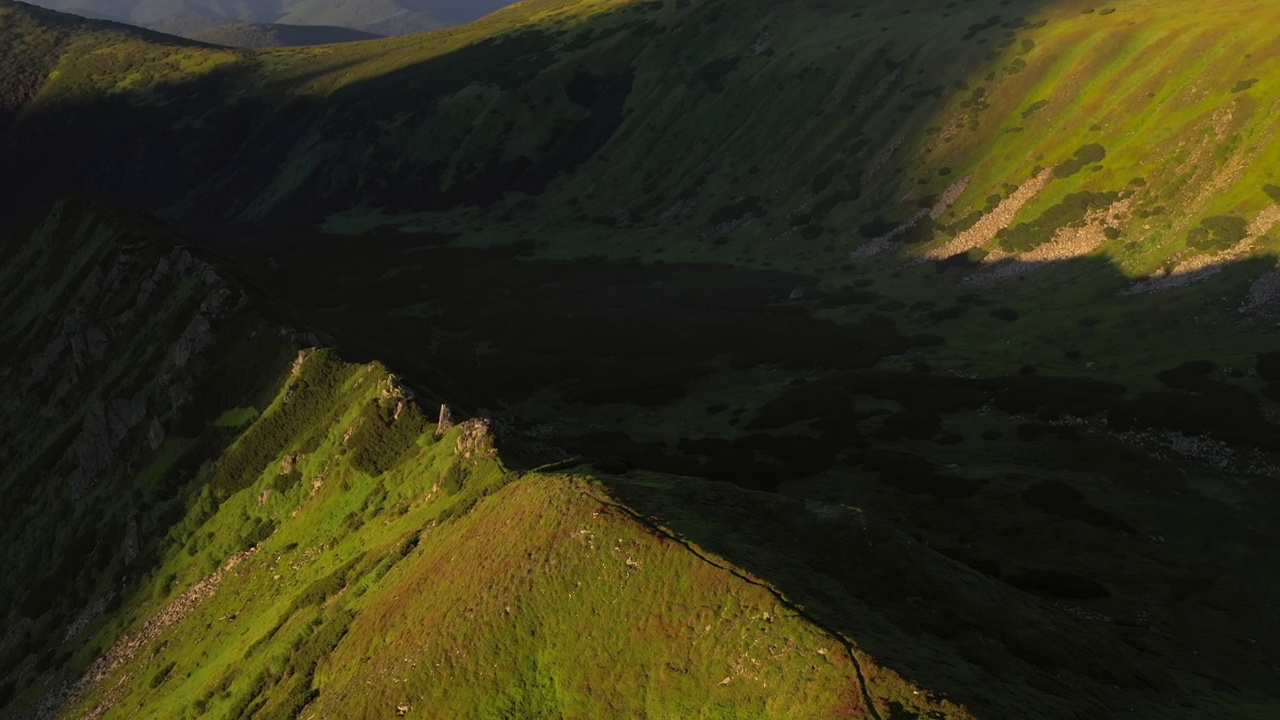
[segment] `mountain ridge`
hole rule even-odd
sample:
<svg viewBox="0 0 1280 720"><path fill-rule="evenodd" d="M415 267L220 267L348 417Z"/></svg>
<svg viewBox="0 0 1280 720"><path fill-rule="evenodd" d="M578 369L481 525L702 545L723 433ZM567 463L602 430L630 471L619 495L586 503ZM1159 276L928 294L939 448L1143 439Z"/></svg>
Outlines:
<svg viewBox="0 0 1280 720"><path fill-rule="evenodd" d="M604 491L674 541L707 552L804 608L796 633L812 618L853 644L875 712L987 716L1271 717L1280 586L1255 570L1275 560L1280 393L1267 291L1276 269L1275 114L1267 111L1270 10L1253 3L924 2L906 9L894 4L542 1L516 5L465 27L349 45L260 51L209 48L0 3L0 47L37 47L3 60L29 78L3 97L13 123L0 137L0 161L25 171L0 178L6 222L45 223L36 206L78 190L163 218L288 323L303 325L372 367L317 353L326 391L394 370L432 404L402 408L393 383L361 400L316 401L315 431L245 455L233 448L207 469L209 501L226 512L184 524L175 583L150 577L148 613L208 576L250 542L296 563L288 535L352 524L342 553L319 552L325 600L285 615L267 600L276 572L245 565L238 590L210 607L221 655L205 663L189 645L125 667L121 705L287 717L369 700L383 714L406 702L384 684L366 699L355 688L402 677L388 654L379 675L354 651L415 623L465 629L461 614L482 607L483 642L518 682L508 694L478 662L435 657L469 682L473 714L590 713L579 696L552 699L551 682L585 677L551 648L523 644L536 627L472 594L499 581L423 546L445 588L396 565L416 597L452 593L456 608L383 606L403 623L344 614L377 592L355 548L392 548L391 528L445 514L449 536L499 534L507 520L554 558L581 546L580 527L555 525L557 507L588 508L578 489ZM550 466L591 480L513 480L496 465L480 466L474 497L433 432L399 434L399 417L428 429L438 399L495 427L500 463ZM752 713L721 703L751 668L679 654L654 627L682 628L677 610L649 630L663 642L605 657L688 658L709 701L682 714ZM593 567L577 565L533 616L572 639L570 579L611 600ZM269 435L279 409L312 396L282 383L267 401L234 402L235 431ZM29 662L70 677L111 644L105 634L91 649L37 653ZM44 554L15 554L45 571L98 538L61 530ZM132 417L133 394L106 383L102 417ZM226 645L240 602L262 644ZM318 476L326 512L290 516ZM293 351L249 378L260 388L292 369ZM321 459L351 468L345 496ZM546 511L517 519L509 491ZM40 343L0 358L19 372ZM108 636L143 619L107 613ZM851 689L855 667L841 663L831 686ZM115 503L109 544L130 533ZM153 477L111 462L119 483ZM301 653L312 631L331 661ZM299 577L276 605L310 595ZM327 449L298 466L297 452L317 441ZM32 293L57 316L64 297ZM77 619L60 607L54 636ZM619 556L609 572L640 572ZM687 563L661 581L692 577ZM22 703L40 693L23 680Z"/></svg>
<svg viewBox="0 0 1280 720"><path fill-rule="evenodd" d="M202 42L230 47L257 48L320 45L377 39L382 36L334 26L312 25L289 25L265 23L235 23L220 26L192 34L190 38Z"/></svg>
<svg viewBox="0 0 1280 720"><path fill-rule="evenodd" d="M8 498L38 474L25 513L53 504L76 508L71 524L5 522L10 548L22 549L66 534L87 556L67 549L63 563L29 588L6 581L7 632L5 637L4 716L110 716L144 698L147 716L167 717L221 711L257 717L379 713L406 706L434 712L614 714L657 703L701 714L724 706L855 718L870 709L856 654L835 651L848 641L810 623L775 590L678 539L610 497L613 490L585 478L511 471L500 464L486 420L428 424L413 393L383 366L346 364L332 350L294 349L315 339L290 331L251 321L215 269L181 248L163 250L164 229L97 203L61 202L16 250L38 280L64 249L106 253L114 262L77 288L81 297L100 297L104 327L86 309L84 321L44 331L13 308L46 300L17 284L1 300L16 326L3 328L6 337L48 346L31 370L39 384L63 361L80 368L75 384L90 379L114 394L134 382L109 379L116 368L169 368L130 401L109 400L100 422L90 406L72 450L60 455L5 445L27 464L9 464L0 480ZM358 682L341 677L431 654L439 643L472 649L493 622L486 657L522 665L532 655L557 673L558 691L546 696L535 672L527 686L494 683L489 665L463 662L468 653L449 652L453 680L401 689L380 672ZM648 672L619 674L622 664L583 665L574 644L590 638L632 665L653 658ZM22 414L30 401L46 404L45 415L77 403L33 386L5 408ZM174 282L212 293L196 304L175 303ZM911 687L886 668L874 680L902 694ZM529 612L538 630L507 635L506 625ZM146 310L164 292L179 322ZM638 692L593 693L590 688L603 681L633 685ZM588 614L561 605L577 595L596 607ZM436 602L404 602L430 584ZM490 543L494 527L507 528L512 543ZM45 553L15 553L6 563L38 561ZM389 623L402 637L389 645L379 634ZM105 501L128 482L124 507ZM770 636L767 665L752 657ZM69 567L67 561L96 562L97 570ZM225 673L207 661L215 655L229 662ZM738 657L720 674L721 653ZM256 378L256 388L238 387L238 377ZM32 571L8 566L9 579ZM78 281L75 262L63 282ZM235 358L219 371L215 357ZM172 397L172 410L151 400ZM290 636L293 649L271 641Z"/></svg>

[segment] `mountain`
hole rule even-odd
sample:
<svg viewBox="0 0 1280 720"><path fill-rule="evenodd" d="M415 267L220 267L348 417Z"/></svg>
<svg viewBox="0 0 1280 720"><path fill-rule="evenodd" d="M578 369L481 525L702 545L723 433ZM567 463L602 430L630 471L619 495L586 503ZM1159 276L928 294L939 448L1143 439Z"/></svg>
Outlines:
<svg viewBox="0 0 1280 720"><path fill-rule="evenodd" d="M336 26L379 35L409 34L472 21L509 4L509 0L283 0L243 0L235 3L222 0L42 0L35 5L88 17L130 23L168 32L181 27L216 22L223 24L237 23Z"/></svg>
<svg viewBox="0 0 1280 720"><path fill-rule="evenodd" d="M321 717L395 713L434 716L1274 717L1280 584L1259 569L1275 566L1280 384L1276 351L1276 113L1270 112L1274 11L1251 1L1093 4L1072 0L887 3L528 0L461 27L370 42L258 52L217 48L0 1L0 150L4 245L4 373L14 388L2 425L14 436L2 485L21 521L7 522L3 713ZM158 314L136 306L143 276L111 271L137 235L155 236L138 268L155 268L180 245L199 266ZM211 339L196 363L172 363L203 311ZM440 403L466 422L437 438ZM179 446L150 446L151 419ZM46 357L59 368L22 388Z"/></svg>
<svg viewBox="0 0 1280 720"><path fill-rule="evenodd" d="M430 423L411 391L381 365L344 362L334 351L307 348L316 338L262 321L260 303L163 227L93 202L55 204L44 221L5 246L6 355L34 359L5 365L7 387L5 492L4 637L6 717L100 716L136 706L155 718L214 713L236 716L373 716L407 708L439 716L633 715L640 712L704 713L724 706L785 715L799 708L837 718L865 709L858 658L836 634L815 625L770 587L637 516L600 484L561 475L511 472L497 459L486 422ZM40 312L51 299L61 304L57 317ZM496 527L503 527L509 542L490 542ZM408 672L420 677L411 688L398 678Z"/></svg>
<svg viewBox="0 0 1280 720"><path fill-rule="evenodd" d="M290 25L263 23L236 23L212 28L191 34L191 39L207 43L229 47L254 48L320 45L375 39L380 36L340 27L326 26Z"/></svg>

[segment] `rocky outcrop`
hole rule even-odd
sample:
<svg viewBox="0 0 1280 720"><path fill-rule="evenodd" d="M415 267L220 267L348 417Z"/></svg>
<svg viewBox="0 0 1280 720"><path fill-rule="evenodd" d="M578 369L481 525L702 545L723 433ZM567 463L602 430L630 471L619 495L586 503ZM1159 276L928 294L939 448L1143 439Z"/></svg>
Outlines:
<svg viewBox="0 0 1280 720"><path fill-rule="evenodd" d="M1021 209L1041 191L1053 177L1054 168L1045 168L1032 178L1026 181L1007 197L1000 202L993 211L983 216L975 225L961 233L954 239L938 247L925 251L924 258L931 260L940 260L981 247L991 242L1000 231L1012 225Z"/></svg>
<svg viewBox="0 0 1280 720"><path fill-rule="evenodd" d="M478 418L465 421L459 425L461 431L455 443L455 450L456 454L468 459L484 457L489 458L496 457L497 451L493 444L493 436L490 430L490 422L486 419Z"/></svg>
<svg viewBox="0 0 1280 720"><path fill-rule="evenodd" d="M131 516L127 524L124 542L122 550L125 566L132 565L140 552L141 542L140 532L136 516Z"/></svg>
<svg viewBox="0 0 1280 720"><path fill-rule="evenodd" d="M151 450L158 450L165 440L166 435L164 427L157 418L152 418L147 433L148 444Z"/></svg>
<svg viewBox="0 0 1280 720"><path fill-rule="evenodd" d="M178 368L184 368L192 358L208 347L212 333L212 325L208 317L204 315L197 315L186 328L173 347L173 365Z"/></svg>
<svg viewBox="0 0 1280 720"><path fill-rule="evenodd" d="M380 396L384 399L411 399L415 397L414 392L404 384L403 380L398 376L394 374L388 374L384 381L384 386Z"/></svg>
<svg viewBox="0 0 1280 720"><path fill-rule="evenodd" d="M131 399L116 398L105 402L96 402L89 407L84 418L81 432L73 446L73 453L78 465L69 480L73 496L81 498L103 474L126 435L146 418L147 406L145 398L137 397Z"/></svg>
<svg viewBox="0 0 1280 720"><path fill-rule="evenodd" d="M436 436L442 436L454 427L453 417L451 408L446 404L441 404L438 419L436 431Z"/></svg>
<svg viewBox="0 0 1280 720"><path fill-rule="evenodd" d="M49 569L47 553L64 550L68 528L83 565L68 565L65 585L46 583L35 592L12 583L2 593L10 612L1 618L0 640L43 650L64 643L83 643L105 608L132 592L129 577L138 578L170 522L164 502L192 481L195 466L217 452L222 433L209 442L172 442L171 436L197 437L202 425L227 409L252 404L257 390L226 382L223 370L242 358L274 363L299 341L297 331L260 334L252 344L244 340L265 324L247 311L246 294L223 280L215 269L186 248L176 247L165 229L92 202L66 204L38 229L5 240L6 262L0 266L0 294L9 313L0 324L0 380L9 390L0 403L0 422L6 430L0 449L0 485L23 488L25 503L66 512L48 522L0 522L6 539L37 550L12 556L2 563L5 577L40 581ZM167 611L183 612L210 592L217 576ZM149 467L162 496L142 491L135 481ZM8 633L25 614L37 613L43 621L20 633ZM62 708L69 686L51 695L46 712ZM34 656L29 653L20 670L15 664L12 677L29 677ZM29 703L20 714L27 718L39 713ZM0 677L0 689L12 678ZM197 412L194 397L203 401Z"/></svg>
<svg viewBox="0 0 1280 720"><path fill-rule="evenodd" d="M1247 296L1239 309L1241 313L1251 313L1268 317L1280 317L1280 268L1263 274L1252 282Z"/></svg>
<svg viewBox="0 0 1280 720"><path fill-rule="evenodd" d="M4 444L13 456L43 465L18 471L54 475L53 460L62 460L55 476L72 497L81 498L106 476L123 445L131 443L139 450L158 451L164 443L175 414L189 404L203 382L207 365L200 360L211 353L226 318L241 311L247 304L246 294L226 283L215 268L188 248L176 245L163 229L92 202L61 202L36 229L6 245L13 262L4 269L3 291L17 320L2 326L4 346L22 361L6 368L4 379L11 391L0 405L0 420L14 430ZM58 448L47 434L21 431L21 427L76 427Z"/></svg>

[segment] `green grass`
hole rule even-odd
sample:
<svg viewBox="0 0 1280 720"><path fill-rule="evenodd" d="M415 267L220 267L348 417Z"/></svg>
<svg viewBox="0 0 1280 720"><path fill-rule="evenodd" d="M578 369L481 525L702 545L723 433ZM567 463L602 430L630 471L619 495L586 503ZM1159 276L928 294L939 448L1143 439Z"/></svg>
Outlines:
<svg viewBox="0 0 1280 720"><path fill-rule="evenodd" d="M852 643L881 711L1018 716L1252 716L1274 715L1268 606L1277 591L1251 569L1273 557L1265 453L1254 465L1177 452L1169 430L1270 443L1273 388L1251 371L1273 344L1271 321L1237 312L1252 280L1274 266L1275 240L1265 240L1206 282L1151 295L1125 294L1138 278L1226 248L1275 200L1274 11L1255 3L1129 2L1086 14L1087 2L870 4L581 1L526 2L474 25L380 42L254 52L207 48L0 5L0 62L15 69L0 85L1 162L30 170L0 181L0 196L19 211L76 187L98 192L196 231L260 292L267 311L331 335L462 408L490 407L609 468L644 467L600 486L583 479L513 475L496 459L459 458L455 434L436 440L427 414L381 393L387 368L315 353L292 378L293 342L257 319L221 332L213 353L164 387L150 381L206 295L194 277L180 283L165 306L119 335L102 364L62 362L49 378L27 388L28 367L77 311L94 327L126 310L166 249L143 244L116 291L94 296L125 244L173 237L142 220L107 224L77 204L0 249L0 336L23 340L0 351L19 404L4 407L17 463L5 476L6 625L21 628L4 660L30 660L13 691L24 709L243 549L259 547L217 591L76 708L108 701L118 715L278 717L412 713L445 716L834 716L858 708L846 656L804 654L837 634ZM61 494L91 402L146 397L168 434L154 452L139 426L89 495ZM1004 250L1017 273L983 285L982 269L916 261L972 224L1043 168L1051 181L972 256ZM1098 245L1039 267L1016 263L1095 211L1123 206ZM965 177L955 204L874 256L851 261L848 253L920 212ZM1217 364L1203 387L1169 389L1164 372L1196 359ZM1118 384L1111 407L1075 422L1086 380ZM1055 515L1024 500L1059 482L1086 499ZM693 548L594 502L586 493L625 499ZM94 598L116 604L64 645L58 644ZM132 522L143 539L137 566L122 560ZM768 496L687 476L715 477L781 491ZM1048 376L1069 389L1058 394L1016 384ZM190 406L166 404L189 382ZM842 506L865 510L866 534ZM758 653L780 637L775 663Z"/></svg>
<svg viewBox="0 0 1280 720"><path fill-rule="evenodd" d="M1136 176L1148 180L1132 200L1137 207L1178 206L1178 217L1128 218L1116 224L1122 235L1099 250L1128 276L1148 273L1180 250L1187 220L1232 214L1249 220L1269 203L1263 191L1275 130L1257 102L1274 82L1251 59L1266 56L1271 42L1262 13L1247 2L1213 9L1193 3L1153 20L1148 3L1130 3L1109 14L1080 14L1081 2L1042 3L1013 14L1004 6L922 7L904 16L874 5L856 16L788 6L770 13L718 13L710 3L669 3L636 13L627 2L559 1L507 9L479 23L429 34L347 46L248 53L155 44L119 30L82 33L36 58L60 65L28 110L33 119L59 103L90 103L120 93L191 131L163 139L187 150L212 178L228 155L206 155L203 146L220 142L208 121L218 113L181 100L188 85L238 99L266 126L279 111L265 100L283 93L302 107L321 101L358 107L365 136L353 148L337 120L306 114L298 139L281 145L272 133L242 141L249 154L269 146L279 168L228 169L213 185L186 178L164 196L177 216L230 199L217 189L239 173L258 188L255 200L234 212L264 218L304 197L322 199L316 209L355 230L372 218L434 228L466 225L493 163L529 162L540 179L498 196L502 210L529 226L555 227L565 238L543 252L649 257L660 247L682 259L785 264L807 273L828 274L859 241L854 231L875 216L902 220L914 211L916 198L938 194L959 177L972 176L968 189L942 220L943 226L985 206L985 198L1027 178L1036 166L1064 165L1048 188L1024 208L1017 219L1025 223L1078 193L1118 193ZM633 77L620 123L596 154L559 176L560 140L600 115L572 102L565 89L587 66L604 79L629 71ZM717 216L756 196L768 198L756 222L731 233L730 244L670 243L670 234L689 236L734 218ZM431 216L388 194L378 174L442 193L446 212ZM782 223L824 197L834 203L804 241ZM397 107L385 101L391 83L415 77L427 90ZM590 221L607 218L633 227L606 241ZM957 30L994 12L1003 22L964 38ZM659 29L650 43L647 28L688 28L678 44ZM683 199L691 207L673 223L658 220ZM1229 37L1195 31L1214 22L1234 27ZM710 65L719 68L715 89L698 79ZM1087 162L1070 160L1078 148L1101 148ZM21 23L10 23L24 40L37 33ZM879 169L874 164L884 148L897 148ZM530 71L505 73L518 58ZM811 181L820 175L826 190L815 194ZM595 43L571 42L589 32ZM845 169L831 175L833 158ZM586 241L571 240L582 226Z"/></svg>
<svg viewBox="0 0 1280 720"><path fill-rule="evenodd" d="M146 640L130 660L68 711L106 704L107 716L185 717L203 714L300 717L378 714L403 703L440 716L600 717L644 714L656 717L769 717L812 712L831 717L851 716L862 702L849 661L838 641L806 622L766 589L748 585L611 507L607 489L568 477L511 474L482 452L458 456L459 427L437 440L430 425L413 442L414 451L373 476L360 471L343 433L378 398L385 369L347 366L355 380L325 438L300 465L305 481L282 493L269 492L276 464L213 509L198 505L174 533L151 577L168 579L152 593L139 593L99 630L101 638L123 637L237 552L256 551L224 575L216 593ZM456 493L444 493L440 480L459 462L467 467L467 481ZM317 352L302 365L301 377L326 369L332 361ZM262 426L285 409L277 404L254 423ZM508 541L491 542L497 527ZM323 485L309 482L324 468Z"/></svg>
<svg viewBox="0 0 1280 720"><path fill-rule="evenodd" d="M217 418L213 423L216 427L239 428L253 421L260 415L256 408L249 407L247 408L236 408L227 411Z"/></svg>

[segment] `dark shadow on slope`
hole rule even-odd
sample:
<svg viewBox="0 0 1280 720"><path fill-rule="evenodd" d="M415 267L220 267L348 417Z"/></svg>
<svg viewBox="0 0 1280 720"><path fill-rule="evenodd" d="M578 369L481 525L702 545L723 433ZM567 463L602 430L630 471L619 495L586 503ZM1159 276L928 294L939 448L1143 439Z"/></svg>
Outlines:
<svg viewBox="0 0 1280 720"><path fill-rule="evenodd" d="M782 486L783 495L766 495L690 478L660 478L640 473L605 480L646 516L773 584L812 615L909 679L946 693L986 717L1018 716L1034 706L1041 716L1109 715L1135 708L1154 716L1212 706L1217 693L1255 692L1274 698L1267 665L1222 643L1224 637L1251 636L1261 658L1273 657L1280 645L1267 609L1280 591L1275 583L1256 584L1254 568L1280 558L1280 540L1267 521L1280 499L1258 476L1272 473L1279 430L1267 401L1228 382L1194 391L1124 392L1124 388L1070 378L967 378L869 371L794 390L830 398L846 395L856 411L887 399L968 435L953 445L936 428L931 438L865 449L857 438L841 449L835 467L816 478ZM827 421L823 408L842 402L787 404L784 398L761 411L755 422ZM1219 495L1223 487L1249 487L1243 506ZM972 663L987 679L975 684L956 668ZM1205 452L1191 438L1233 438ZM620 473L628 469L597 461L597 471ZM1129 425L1133 408L1143 408L1141 428Z"/></svg>
<svg viewBox="0 0 1280 720"><path fill-rule="evenodd" d="M1148 503L1145 494L1192 467L1217 483L1208 458L1188 459L1182 468L1131 446L1172 433L1224 443L1236 452L1272 454L1280 445L1272 401L1251 381L1181 368L1207 348L1165 345L1150 387L1035 372L979 377L878 367L886 357L916 351L923 361L948 351L940 336L918 340L895 329L905 308L889 323L870 289L850 294L865 320L834 323L813 317L828 296L793 301L790 291L805 279L780 272L749 272L725 266L536 260L521 243L491 251L448 247L447 240L388 233L374 249L365 241L334 237L312 247L316 261L277 247L283 269L254 279L324 326L343 345L386 358L412 380L449 383L440 395L473 410L495 408L552 388L569 405L563 416L552 410L516 423L558 426L545 440L591 459L605 473L639 469L724 480L749 489L774 490L814 474L851 478L849 491L876 518L892 519L903 529L939 543L947 561L915 545L876 560L860 556L844 525L810 527L795 500L749 496L751 511L735 510L737 493L721 489L699 499L700 480L688 480L689 490L631 500L648 514L675 515L673 508L699 508L672 528L772 583L908 678L980 708L1011 713L1015 689L982 692L951 675L943 654L922 660L903 650L903 642L942 642L928 653L953 653L997 676L1031 674L1044 697L1071 704L1081 683L1098 689L1077 708L1107 714L1127 703L1200 702L1195 673L1266 693L1268 678L1210 639L1261 622L1260 605L1235 601L1241 620L1221 625L1194 602L1175 601L1183 625L1213 628L1198 639L1152 642L1137 636L1162 626L1138 618L1145 585L1177 598L1190 578L1238 544L1259 553L1274 553L1275 540L1217 510L1213 529L1172 519L1203 507L1191 489L1137 519L1073 498L1048 506L1032 488L1060 471L1115 479L1120 505ZM725 395L723 415L740 412L738 430L665 442L642 430L589 430L566 417L603 403L621 413L670 412L707 377L734 369L801 379L750 402ZM1150 318L1156 310L1179 318L1183 302L1198 306L1200 295L1121 296L1127 282L1113 274L1117 313ZM1003 470L951 469L944 457L996 442L1000 465L1016 465L1026 477L1010 483ZM1037 513L1048 513L1081 539L1034 545L1039 557L1001 549L1022 547L1019 535L1042 524ZM1151 532L1195 546L1171 567L1154 566L1146 559ZM1270 268L1270 261L1256 259L1224 268L1219 279L1237 301L1242 281ZM1113 273L1107 260L1095 257L1035 271L1097 277ZM437 281L424 285L414 272L368 284L372 267L433 267ZM1127 622L1094 626L1063 609L1093 602ZM850 598L879 612L903 632L870 628L849 609ZM964 596L967 572L982 574L977 598ZM1080 325L1091 310L1076 307L1058 324ZM1036 322L1036 316L1003 314L992 323ZM1092 550L1064 562L1060 543ZM1241 580L1235 565L1220 581L1224 593ZM1026 492L1030 500L1015 514L1005 504ZM921 307L921 322L954 322ZM844 596L823 588L823 578L834 578ZM1055 351L1070 354L1073 338L1063 337ZM415 357L412 347L433 347L429 357ZM417 302L420 316L396 313ZM1196 533L1212 539L1206 556ZM1134 434L1132 442L1110 439L1114 433ZM1146 328L1126 330L1136 343ZM984 648L992 637L1006 649Z"/></svg>
<svg viewBox="0 0 1280 720"><path fill-rule="evenodd" d="M942 334L924 336L899 329L990 312L975 302L919 309L865 288L790 298L813 280L781 271L743 270L712 262L664 265L601 260L551 261L529 258L527 242L485 251L441 246L440 236L382 235L346 241L294 229L275 247L260 247L242 257L246 276L354 350L383 360L466 409L500 406L549 387L579 407L619 405L618 414L667 407L712 371L770 369L827 376L747 402L725 397L720 414L740 413L742 431L663 442L635 433L570 428L549 439L605 463L726 479L748 488L765 489L830 468L879 483L885 509L924 507L947 539L1009 531L1005 544L1020 544L1017 527L970 527L995 521L1027 488L1001 495L1003 472L965 477L938 462L939 449L876 450L883 443L936 443L941 449L977 443L977 432L945 427L949 416L967 420L989 402L1019 418L997 432L1039 456L1071 461L1082 453L1058 422L1068 415L1124 424L1126 430L1175 430L1269 450L1275 437L1256 396L1187 383L1154 393L1015 371L975 380L873 367L893 355L947 353ZM1127 591L1044 561L1011 567L952 542L944 560L883 528L873 540L892 551L864 558L856 526L838 522L825 530L805 504L726 489L701 498L678 494L632 501L657 513L696 507L675 526L681 533L768 579L912 680L982 708L1014 709L1023 672L1037 692L1106 716L1124 699L1160 696L1188 702L1197 689L1171 677L1169 666L1224 682L1238 677L1228 659L1189 660L1194 643L1150 660L1139 657L1150 640L1120 630L1079 629L1054 603L1074 606L1102 589L1120 595ZM147 176L164 144L102 155L90 144L75 148L87 159L53 171L35 193L83 173L97 190L156 207L148 191L173 202L213 175L199 212L219 217L243 212L309 131L359 139L375 123L406 111L423 127L442 98L476 83L511 90L553 64L554 35L534 33L430 62L345 89L317 107L303 101L283 111L250 104L216 124L229 130L221 141L196 138L188 175ZM444 209L495 202L509 193L535 194L560 173L572 171L626 126L613 124L643 77L566 72L565 101L581 111L576 120L554 127L537 159L515 156L458 150L445 165L401 163L394 147L372 150L370 167L387 170L382 180L338 167L341 154L317 154L329 167L277 210L313 222L326 210L368 200L397 209ZM1103 508L1063 501L1062 517L1120 536L1136 523ZM896 629L863 627L856 603L868 604L916 642L944 641L938 658L912 658ZM1103 458L1119 482L1160 490L1156 470L1177 474L1167 465L1126 466L1120 449ZM709 57L696 81L718 96L742 81L729 65ZM1199 599L1214 583L1179 565L1161 589ZM1039 272L1116 277L1107 260L1086 258ZM997 698L972 683L963 662L1008 680ZM1200 348L1169 347L1168 368L1200 358ZM857 320L837 322L819 317L819 311L858 305ZM1252 667L1234 682L1266 693L1265 676ZM869 102L856 108L863 119L883 121L893 110ZM803 229L821 225L829 199L805 214ZM967 576L961 565L983 574L979 591L956 588ZM143 123L149 139L175 117L161 113ZM1265 546L1254 534L1232 524L1236 543ZM867 198L902 194L899 186L862 189ZM878 139L862 138L858 158L873 159ZM900 63L893 54L863 59L869 68ZM1099 694L1077 700L1076 674ZM1002 323L1031 322L1015 311L993 316ZM1042 513L1042 493L1032 493L1026 512ZM1230 271L1256 275L1262 265L1248 262ZM565 420L552 408L529 422ZM823 193L823 168L815 167L813 190ZM1011 591L1012 586L1050 599L1038 602ZM1159 309L1161 300L1116 300ZM123 106L107 105L113 115L133 120ZM261 261L270 255L282 264L277 274ZM648 37L638 24L630 49Z"/></svg>
<svg viewBox="0 0 1280 720"><path fill-rule="evenodd" d="M295 94L271 81L254 55L191 79L178 70L149 91L100 93L29 104L31 91L13 92L14 110L27 106L20 119L0 137L0 158L7 166L24 168L26 172L6 175L0 186L7 207L22 208L74 193L105 197L128 206L178 214L187 220L229 218L268 210L277 217L313 217L366 202L388 208L445 209L466 205L486 205L513 192L538 195L552 179L579 166L606 144L620 125L633 78L627 68L654 24L641 18L617 23L608 14L593 19L583 32L597 38L628 38L628 50L612 47L605 63L598 57L579 60L585 71L575 89L566 85L559 98L565 108L576 108L543 130L536 156L508 155L502 145L515 123L481 128L492 137L478 149L463 147L472 128L454 128L454 135L419 139L441 147L404 162L399 147L378 141L379 127L392 122L418 130L430 125L441 101L468 87L493 88L510 95L563 58L557 49L567 31L530 27L500 34L371 79L355 82L328 95ZM100 54L82 62L76 72L126 75L133 61ZM73 31L101 31L112 26L41 12ZM49 48L50 57L14 58L15 71L45 77L33 63L49 63L59 49ZM312 78L305 74L289 79L292 87L302 87ZM345 69L339 64L316 72L335 77ZM139 39L173 40L138 31ZM520 99L505 101L512 112L520 108ZM281 173L302 172L302 177L283 179ZM411 55L413 48L393 51Z"/></svg>
<svg viewBox="0 0 1280 720"><path fill-rule="evenodd" d="M315 218L353 205L398 210L447 209L542 193L551 181L579 170L618 134L625 136L634 161L626 177L611 177L589 212L611 213L618 198L630 198L638 217L651 218L705 184L714 172L743 172L743 168L712 169L714 154L753 125L775 128L747 144L753 154L798 164L782 171L795 183L806 173L828 178L812 188L822 195L805 216L805 227L821 229L824 215L842 202L882 205L888 188L857 186L849 193L831 182L848 174L828 166L834 153L854 172L872 162L886 140L862 133L845 147L825 147L823 125L833 112L866 132L918 132L901 107L921 116L944 105L954 90L936 84L936 78L962 72L952 57L945 68L919 68L917 77L904 79L897 106L877 94L923 51L908 41L838 51L829 61L858 64L854 85L832 87L834 78L811 67L797 68L773 48L713 58L723 37L741 36L745 43L772 35L719 3L639 3L569 24L506 27L518 13L511 9L481 23L498 34L427 60L411 60L430 46L394 41L386 45L405 67L348 84L329 95L298 94L274 85L253 55L193 81L180 76L148 96L125 92L36 106L6 136L0 159L28 171L0 188L15 206L81 191L191 220L266 215ZM980 64L988 45L1017 31L1041 3L1022 2L966 29L983 7L954 9L957 25L941 34L963 36L966 63ZM879 20L909 29L913 14L953 13L941 0L903 12L851 20L843 7L810 4L785 8L788 13L827 15L864 34ZM771 100L769 87L803 87L807 108ZM686 109L644 107L665 97L685 97ZM689 114L688 144L666 134ZM122 66L87 67L82 70L128 73L127 58ZM604 161L588 169L595 176L610 169ZM763 116L741 111L748 102ZM342 67L325 69L334 78Z"/></svg>
<svg viewBox="0 0 1280 720"><path fill-rule="evenodd" d="M51 688L46 681L73 681L101 640L90 633L101 617L128 611L173 543L187 541L178 529L186 517L211 514L217 503L200 481L204 465L220 457L241 431L232 423L217 424L225 412L238 408L265 407L288 372L298 342L256 317L255 302L214 278L196 250L182 246L169 228L98 202L78 200L56 205L45 222L0 241L0 270L7 278L2 298L0 373L8 390L4 412L5 440L0 450L0 535L7 550L0 564L0 600L6 631L0 650L0 667L5 667L3 707L16 695L31 704ZM6 708L11 716L35 716L29 705ZM248 528L242 543L253 545L261 528Z"/></svg>

